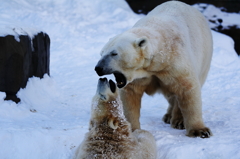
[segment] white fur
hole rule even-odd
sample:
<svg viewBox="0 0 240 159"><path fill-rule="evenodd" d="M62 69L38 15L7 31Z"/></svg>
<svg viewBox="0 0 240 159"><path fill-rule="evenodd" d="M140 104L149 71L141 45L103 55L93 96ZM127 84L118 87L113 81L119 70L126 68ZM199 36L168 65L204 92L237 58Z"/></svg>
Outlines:
<svg viewBox="0 0 240 159"><path fill-rule="evenodd" d="M130 123L126 119L123 113L122 103L120 99L119 100L118 90L114 93L111 92L108 84L104 83L105 84L100 83L98 86L97 92L93 99L92 104L92 111L90 123L89 130L80 146L77 149L75 154L74 159L131 159L156 159L157 152L155 140L151 133L147 131L138 129L132 132Z"/></svg>
<svg viewBox="0 0 240 159"><path fill-rule="evenodd" d="M133 130L140 128L139 118L141 98L144 92L151 95L157 92L161 91L169 102L169 108L167 113L164 118L165 122L169 123L175 128L179 128L179 124L183 124L187 131L187 136L201 136L202 132L211 134L211 131L203 124L202 115L201 88L205 81L209 70L212 54L212 39L210 30L207 22L202 14L194 8L184 3L177 1L169 1L158 6L145 17L141 19L130 29L112 38L104 47L101 52L102 57L97 65L107 70L106 75L117 71L123 73L127 79L127 85L121 91L121 96L124 106L124 111L127 119L132 125ZM146 40L143 46L137 45L141 38ZM112 51L116 52L117 56L111 56Z"/></svg>

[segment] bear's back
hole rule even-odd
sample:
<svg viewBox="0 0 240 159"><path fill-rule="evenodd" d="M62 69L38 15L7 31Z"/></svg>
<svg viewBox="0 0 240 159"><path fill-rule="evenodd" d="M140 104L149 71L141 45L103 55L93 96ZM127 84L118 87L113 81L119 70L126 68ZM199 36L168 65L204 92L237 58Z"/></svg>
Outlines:
<svg viewBox="0 0 240 159"><path fill-rule="evenodd" d="M162 14L171 15L176 16L185 14L188 15L188 11L192 12L196 12L197 15L199 12L198 10L190 6L189 5L179 1L169 1L164 3L163 3L160 5L159 5L152 10L148 15L151 16Z"/></svg>

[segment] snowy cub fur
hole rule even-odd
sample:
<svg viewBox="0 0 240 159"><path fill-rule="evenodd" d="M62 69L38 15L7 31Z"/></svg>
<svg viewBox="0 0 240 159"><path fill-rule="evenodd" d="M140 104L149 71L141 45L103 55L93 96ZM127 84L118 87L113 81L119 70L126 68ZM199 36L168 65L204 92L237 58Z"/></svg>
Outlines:
<svg viewBox="0 0 240 159"><path fill-rule="evenodd" d="M126 120L123 114L122 101L119 99L118 90L115 85L115 83L104 78L105 79L99 79L96 95L93 97L92 106L92 111L90 123L89 131L86 135L84 140L78 148L76 152L75 159L95 159L93 158L102 159L156 159L156 145L154 137L148 131L138 129L133 132L132 131L130 123Z"/></svg>

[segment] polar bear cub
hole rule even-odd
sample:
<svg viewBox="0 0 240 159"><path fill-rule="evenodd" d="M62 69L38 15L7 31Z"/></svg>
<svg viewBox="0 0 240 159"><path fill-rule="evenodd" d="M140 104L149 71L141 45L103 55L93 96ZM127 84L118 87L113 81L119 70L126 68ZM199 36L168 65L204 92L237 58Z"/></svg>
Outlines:
<svg viewBox="0 0 240 159"><path fill-rule="evenodd" d="M122 103L118 94L119 93L114 82L110 80L109 83L106 78L99 78L96 94L93 98L92 105L92 111L89 129L89 132L85 136L85 138L82 143L77 149L75 156L75 159L95 159L93 158L102 159L155 159L157 153L155 140L151 133L148 132L148 131L137 129L133 132L130 123L128 122L123 114L123 110Z"/></svg>

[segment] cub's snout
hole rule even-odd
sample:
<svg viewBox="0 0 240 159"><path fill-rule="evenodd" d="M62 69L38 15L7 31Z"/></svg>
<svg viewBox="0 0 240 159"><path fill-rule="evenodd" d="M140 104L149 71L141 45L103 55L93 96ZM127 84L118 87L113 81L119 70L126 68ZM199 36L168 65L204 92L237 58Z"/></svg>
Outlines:
<svg viewBox="0 0 240 159"><path fill-rule="evenodd" d="M106 78L100 78L98 82L98 84L96 94L95 96L103 101L108 101L110 97L116 98L118 94L116 91L116 87L115 83L111 80L107 81L109 80Z"/></svg>

